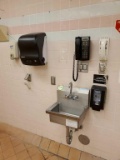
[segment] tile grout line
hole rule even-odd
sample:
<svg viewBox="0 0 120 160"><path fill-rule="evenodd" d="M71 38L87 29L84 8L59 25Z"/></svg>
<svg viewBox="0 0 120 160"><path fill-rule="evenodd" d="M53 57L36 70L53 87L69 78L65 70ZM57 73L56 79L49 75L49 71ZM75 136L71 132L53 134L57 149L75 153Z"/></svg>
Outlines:
<svg viewBox="0 0 120 160"><path fill-rule="evenodd" d="M71 147L67 146L69 147L68 155L68 158L66 159L69 159L69 155L70 153Z"/></svg>
<svg viewBox="0 0 120 160"><path fill-rule="evenodd" d="M16 156L17 159L17 157L13 146L12 141L9 134L8 133L8 137L10 138L10 141L12 145L14 151L14 155L12 155L9 157L7 158L11 158L10 157ZM4 155L3 157L4 159L8 159L6 158L4 158ZM2 151L2 146L1 149ZM3 151L2 152L3 154Z"/></svg>
<svg viewBox="0 0 120 160"><path fill-rule="evenodd" d="M82 150L80 154L80 159L78 160L81 160L82 152Z"/></svg>
<svg viewBox="0 0 120 160"><path fill-rule="evenodd" d="M38 147L30 143L26 142L25 141L20 139L17 137L17 138L13 136L15 138L18 140L20 140L23 145L24 145L25 149L19 152L18 153L18 154L24 151L28 151L27 152L29 156L28 158L32 159L31 158L31 157L29 153L27 148L26 148L25 144L31 145L31 148L33 146L38 148ZM17 158L17 154L14 149L14 147L13 148L13 149L15 153L16 158ZM11 143L12 143L11 137L10 139ZM15 146L15 147L18 146L19 146L19 144ZM8 136L13 137L11 135ZM11 155L10 157L12 157ZM12 146L13 146L13 145L12 144ZM14 155L13 154L13 156L14 156ZM8 158L9 158L9 157L8 156Z"/></svg>
<svg viewBox="0 0 120 160"><path fill-rule="evenodd" d="M51 139L50 142L48 146L47 150L47 152L49 148L52 141Z"/></svg>
<svg viewBox="0 0 120 160"><path fill-rule="evenodd" d="M62 156L59 156L58 153L60 147L60 143L59 146L57 153L58 154L55 154L51 152L48 151L49 148L52 141L51 139L48 147L47 150L42 149L40 145L42 141L45 137L41 136L43 137L39 136L39 135L37 136L41 137L41 139L39 145L37 146L33 144L32 143L33 138L31 141L32 142L27 142L26 143L25 138L20 139L22 138L18 138L20 137L16 135L15 137L14 135L15 138L23 142L24 143L29 144L35 146L40 150L43 150L48 152L54 155L56 155L60 157ZM26 148L25 146L26 150L28 149ZM38 134L33 134L36 135ZM21 133L22 133L22 132L21 131ZM62 144L62 143L61 142L61 144ZM69 154L68 153L68 155L69 155ZM64 157L62 157L62 158L63 158Z"/></svg>
<svg viewBox="0 0 120 160"><path fill-rule="evenodd" d="M25 130L20 129L22 130L18 133L20 134L17 134L13 133L13 131L12 130L8 131L6 131L5 128L3 133L7 135L1 139L6 139L7 136L10 140L10 141L12 145L12 138L18 140L22 143L23 143L23 145L27 144L38 148L42 155L42 150L47 152L53 155L53 156L57 156L66 160L70 159L69 158L70 152L72 148L71 146L70 148L67 144L66 146L68 146L69 148L67 158L63 157L64 156L59 156L58 154L60 149L60 145L61 147L62 143L56 142L59 143L58 149L56 153L49 152L50 144L53 142L51 141L57 142L48 138L46 139L50 140L49 144L46 151L45 149L42 149L40 145L43 139L44 137L45 139L45 137L35 134L33 135L36 135L41 138L39 142L39 145L36 145L32 144L33 138L31 138L31 141L25 141L26 133L24 137ZM81 160L82 155L83 151L79 150L80 151L81 151L79 160ZM15 156L17 155L15 152L13 145L12 146L14 151L14 155L13 155L10 157ZM3 158L4 158L3 154L4 150L3 152L2 147L1 148L1 150ZM0 141L0 146L3 146L1 144L1 143ZM18 143L15 147L19 145ZM26 151L27 149L25 145ZM21 150L19 153L22 152ZM20 138L18 137L21 136ZM19 129L17 130L19 131Z"/></svg>
<svg viewBox="0 0 120 160"><path fill-rule="evenodd" d="M58 156L58 152L57 154L44 150L46 149L39 148L39 149L47 152L51 154L53 155L51 156L56 156L62 158L66 160L69 160L65 158L59 155ZM60 143L59 147L60 149L60 145L63 143ZM50 158L49 156L48 158ZM52 140L51 139L51 141L52 141ZM59 149L58 150L59 152Z"/></svg>
<svg viewBox="0 0 120 160"><path fill-rule="evenodd" d="M59 143L59 144L58 150L56 154L57 156L60 148L61 143Z"/></svg>
<svg viewBox="0 0 120 160"><path fill-rule="evenodd" d="M4 159L2 147L1 143L0 141L0 145L3 158Z"/></svg>
<svg viewBox="0 0 120 160"><path fill-rule="evenodd" d="M47 150L45 150L40 147L40 144L43 138L45 138L42 136L39 144L39 146L36 146L31 143L26 142L24 139L21 140L21 139L19 139L19 137L16 136L12 136L8 134L9 137L11 142L11 144L12 144L12 141L10 137L14 137L15 139L20 140L23 144L25 146L25 149L30 157L31 159L31 156L29 155L28 151L26 147L25 144L31 145L31 146L34 146L38 148L43 156L45 158L44 155L42 154L41 150L43 150L46 151L54 155L53 156L58 156L58 157L64 158L64 157L58 155L59 149L60 149L60 145L62 145L62 143L59 144L58 150L56 154L54 154L54 153L50 152L48 150L50 146L50 144L51 144L52 140L51 139ZM68 156L67 156L67 159L65 158L67 160L69 159L70 149L71 149L71 147L69 148L69 151L68 151ZM16 154L14 149L14 146L13 149L16 157ZM20 145L19 144L15 146L15 147ZM23 151L20 151L19 153ZM3 153L3 151L2 152ZM13 146L13 145L12 145ZM69 147L69 146L68 147ZM14 155L13 155L14 156ZM12 157L12 156L11 156Z"/></svg>
<svg viewBox="0 0 120 160"><path fill-rule="evenodd" d="M40 148L40 146L43 136L39 136L39 135L37 136L41 137L41 139L39 143L38 148ZM36 135L37 135L37 134L36 133Z"/></svg>

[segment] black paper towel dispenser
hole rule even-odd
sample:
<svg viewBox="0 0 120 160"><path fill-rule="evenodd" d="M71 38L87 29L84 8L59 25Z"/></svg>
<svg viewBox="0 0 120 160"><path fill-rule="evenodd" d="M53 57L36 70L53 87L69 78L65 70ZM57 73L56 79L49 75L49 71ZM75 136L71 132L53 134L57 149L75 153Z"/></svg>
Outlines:
<svg viewBox="0 0 120 160"><path fill-rule="evenodd" d="M45 65L47 61L46 52L46 34L44 33L31 33L33 34L29 34L23 35L19 38L18 43L19 48L20 52L20 57L23 64L28 65L37 66L41 65Z"/></svg>

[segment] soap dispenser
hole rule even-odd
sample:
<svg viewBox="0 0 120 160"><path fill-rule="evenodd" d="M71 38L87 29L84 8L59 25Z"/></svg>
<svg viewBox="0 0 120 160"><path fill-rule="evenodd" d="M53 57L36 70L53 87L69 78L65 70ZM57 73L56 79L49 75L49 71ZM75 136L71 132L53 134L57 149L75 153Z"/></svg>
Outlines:
<svg viewBox="0 0 120 160"><path fill-rule="evenodd" d="M107 88L105 86L101 86L93 85L91 89L91 94L90 107L94 110L99 111L104 109L104 105L106 97Z"/></svg>

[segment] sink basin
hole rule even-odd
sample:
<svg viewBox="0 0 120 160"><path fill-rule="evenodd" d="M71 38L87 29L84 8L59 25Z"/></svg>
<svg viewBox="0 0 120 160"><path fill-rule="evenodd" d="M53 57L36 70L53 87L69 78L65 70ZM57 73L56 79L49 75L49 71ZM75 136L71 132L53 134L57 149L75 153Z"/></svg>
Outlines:
<svg viewBox="0 0 120 160"><path fill-rule="evenodd" d="M67 126L78 129L81 126L84 119L89 106L89 89L81 88L73 88L72 96L73 95L74 97L74 95L78 97L79 98L74 100L72 99L65 98L69 93L69 88L64 86L60 87L58 87L57 94L57 102L55 103L46 110L46 113L48 113L50 117L50 121L53 122Z"/></svg>
<svg viewBox="0 0 120 160"><path fill-rule="evenodd" d="M81 107L80 109L75 108L77 109L71 108L69 106L65 106L61 103L54 103L56 104L52 106L54 106L52 110L50 111L55 112L58 114L68 116L75 118L78 118L84 110L85 109Z"/></svg>
<svg viewBox="0 0 120 160"><path fill-rule="evenodd" d="M83 113L84 109L85 108L81 107L79 109L75 108L77 109L72 108L69 106L65 106L64 104L56 102L56 103L51 106L46 112L51 114L60 116L67 117L74 119L78 119L81 115Z"/></svg>

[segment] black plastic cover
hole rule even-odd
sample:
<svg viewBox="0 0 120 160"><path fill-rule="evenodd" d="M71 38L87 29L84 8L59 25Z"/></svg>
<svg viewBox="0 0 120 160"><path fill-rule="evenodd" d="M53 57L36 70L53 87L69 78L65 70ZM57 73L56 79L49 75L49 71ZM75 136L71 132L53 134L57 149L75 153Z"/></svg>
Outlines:
<svg viewBox="0 0 120 160"><path fill-rule="evenodd" d="M19 48L20 52L20 57L23 64L28 65L37 66L41 65L45 65L45 57L44 59L43 55L44 57L43 52L44 39L46 35L45 33L31 33L33 34L29 34L23 35L19 38L18 43Z"/></svg>
<svg viewBox="0 0 120 160"><path fill-rule="evenodd" d="M99 111L104 109L104 105L106 96L107 88L105 86L101 86L93 85L91 89L91 94L90 107L94 110Z"/></svg>

